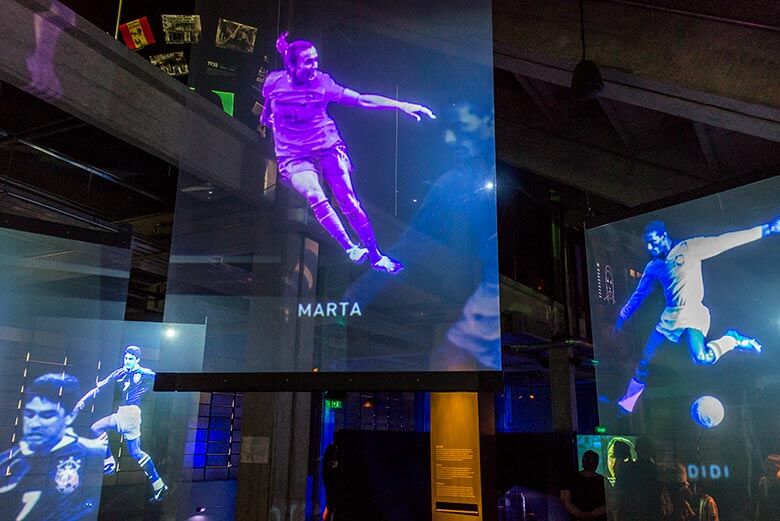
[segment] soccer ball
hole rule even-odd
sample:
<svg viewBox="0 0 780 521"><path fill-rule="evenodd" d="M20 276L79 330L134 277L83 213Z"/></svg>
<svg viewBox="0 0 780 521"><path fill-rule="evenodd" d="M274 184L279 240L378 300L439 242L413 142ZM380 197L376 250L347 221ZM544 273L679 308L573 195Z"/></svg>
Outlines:
<svg viewBox="0 0 780 521"><path fill-rule="evenodd" d="M716 398L712 396L706 395L695 400L691 407L691 418L699 425L708 429L713 428L720 424L724 418L725 412L723 404Z"/></svg>

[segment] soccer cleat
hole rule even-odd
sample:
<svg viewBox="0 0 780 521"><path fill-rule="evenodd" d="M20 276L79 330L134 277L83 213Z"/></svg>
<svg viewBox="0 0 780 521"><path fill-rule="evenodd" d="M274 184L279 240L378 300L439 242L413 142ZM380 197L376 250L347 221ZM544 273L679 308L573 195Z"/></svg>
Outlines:
<svg viewBox="0 0 780 521"><path fill-rule="evenodd" d="M391 258L390 256L382 255L379 259L371 264L372 269L376 271L385 272L391 274L396 274L403 270L404 266L401 262Z"/></svg>
<svg viewBox="0 0 780 521"><path fill-rule="evenodd" d="M632 378L624 396L617 402L622 411L629 414L632 413L639 399L645 388L645 384L633 378Z"/></svg>
<svg viewBox="0 0 780 521"><path fill-rule="evenodd" d="M734 339L737 343L735 349L743 351L753 351L760 354L762 350L762 345L754 338L747 337L732 328L726 332L724 336L728 336Z"/></svg>
<svg viewBox="0 0 780 521"><path fill-rule="evenodd" d="M104 468L103 466L104 475L109 475L113 474L117 472L117 467L116 462L113 456L104 459Z"/></svg>
<svg viewBox="0 0 780 521"><path fill-rule="evenodd" d="M368 249L357 246L353 246L345 251L352 262L356 264L360 264L364 263L367 259L369 254Z"/></svg>
<svg viewBox="0 0 780 521"><path fill-rule="evenodd" d="M164 500L168 493L169 489L167 485L163 485L159 490L154 491L152 497L148 498L150 503L158 503Z"/></svg>

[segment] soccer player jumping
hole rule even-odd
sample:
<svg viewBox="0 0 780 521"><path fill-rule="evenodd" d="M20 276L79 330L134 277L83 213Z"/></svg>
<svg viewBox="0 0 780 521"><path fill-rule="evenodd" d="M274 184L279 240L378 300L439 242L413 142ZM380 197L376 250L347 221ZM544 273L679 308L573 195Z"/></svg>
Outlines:
<svg viewBox="0 0 780 521"><path fill-rule="evenodd" d="M81 398L76 406L78 410L83 409L87 400L94 398L103 388L113 381L121 395L120 402L116 412L97 421L91 427L92 433L107 444L108 430L115 430L125 438L129 452L138 463L153 486L153 494L149 501L154 502L162 501L169 489L158 473L150 456L140 448L141 424L141 401L144 396L153 386L155 374L152 370L139 366L141 350L138 346L128 345L124 350L122 367L114 371ZM104 462L104 474L116 473L116 461L108 445Z"/></svg>
<svg viewBox="0 0 780 521"><path fill-rule="evenodd" d="M633 376L624 395L617 403L624 412L631 413L645 388L649 364L657 349L666 340L677 343L682 339L687 342L692 360L695 364L706 365L714 364L725 354L734 349L760 353L762 346L757 340L745 336L733 329L728 330L721 338L704 343L710 327L710 312L703 303L704 291L702 271L702 262L723 252L770 235L780 234L780 216L769 223L745 230L732 232L713 237L697 237L675 242L670 238L663 221L653 221L646 226L644 233L647 251L651 258L646 266L636 289L620 312L615 325L615 331L621 331L624 324L653 290L655 281L663 288L666 305L658 323L648 339Z"/></svg>
<svg viewBox="0 0 780 521"><path fill-rule="evenodd" d="M261 91L265 101L260 123L273 130L280 178L306 199L319 223L342 247L353 262L361 263L368 259L374 270L395 274L405 268L401 262L383 254L378 246L372 225L354 190L351 177L353 166L336 124L326 111L330 102L374 110L397 109L420 121L423 115L434 120L433 112L424 106L370 94L361 94L338 84L326 73L319 70L319 56L313 44L306 41L287 42L287 33L283 33L277 40L277 49L283 58L285 70L270 72ZM362 245L355 244L320 185L320 174L329 187L339 208Z"/></svg>

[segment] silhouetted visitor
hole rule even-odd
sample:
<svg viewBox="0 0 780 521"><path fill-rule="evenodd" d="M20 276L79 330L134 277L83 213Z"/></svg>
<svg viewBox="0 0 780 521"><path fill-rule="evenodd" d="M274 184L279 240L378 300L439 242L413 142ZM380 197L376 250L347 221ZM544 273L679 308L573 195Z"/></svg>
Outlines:
<svg viewBox="0 0 780 521"><path fill-rule="evenodd" d="M763 463L764 476L760 478L758 486L756 512L756 521L776 521L780 515L780 454L770 454Z"/></svg>
<svg viewBox="0 0 780 521"><path fill-rule="evenodd" d="M658 473L654 459L654 448L651 442L645 438L640 438L636 444L637 461L627 462L618 470L616 484L618 520L623 521L657 521L661 519L661 489L658 478Z"/></svg>
<svg viewBox="0 0 780 521"><path fill-rule="evenodd" d="M338 494L338 476L339 466L337 445L333 442L327 446L323 455L323 483L325 491L326 501L326 506L321 517L323 521L336 521L335 517Z"/></svg>
<svg viewBox="0 0 780 521"><path fill-rule="evenodd" d="M701 487L689 485L686 468L680 464L673 466L672 475L665 485L663 492L663 520L668 521L719 521L718 507L713 497L703 491Z"/></svg>
<svg viewBox="0 0 780 521"><path fill-rule="evenodd" d="M612 479L611 480L613 484L617 478L620 469L627 463L632 461L631 454L631 446L626 442L618 439L612 444L611 461L608 461L608 469Z"/></svg>
<svg viewBox="0 0 780 521"><path fill-rule="evenodd" d="M596 472L599 462L599 456L596 452L589 450L583 454L582 463L583 470L574 475L565 488L561 490L561 499L572 521L577 520L585 520L606 521L605 477Z"/></svg>

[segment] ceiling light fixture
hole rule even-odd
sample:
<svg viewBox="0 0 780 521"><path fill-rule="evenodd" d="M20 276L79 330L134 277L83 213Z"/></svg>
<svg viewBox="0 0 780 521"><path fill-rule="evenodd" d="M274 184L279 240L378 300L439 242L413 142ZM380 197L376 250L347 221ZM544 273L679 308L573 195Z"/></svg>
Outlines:
<svg viewBox="0 0 780 521"><path fill-rule="evenodd" d="M580 62L576 66L572 76L571 89L576 100L587 100L595 98L600 94L604 87L603 79L597 64L595 62L586 59L585 27L584 24L584 0L580 0L579 5L582 54Z"/></svg>

